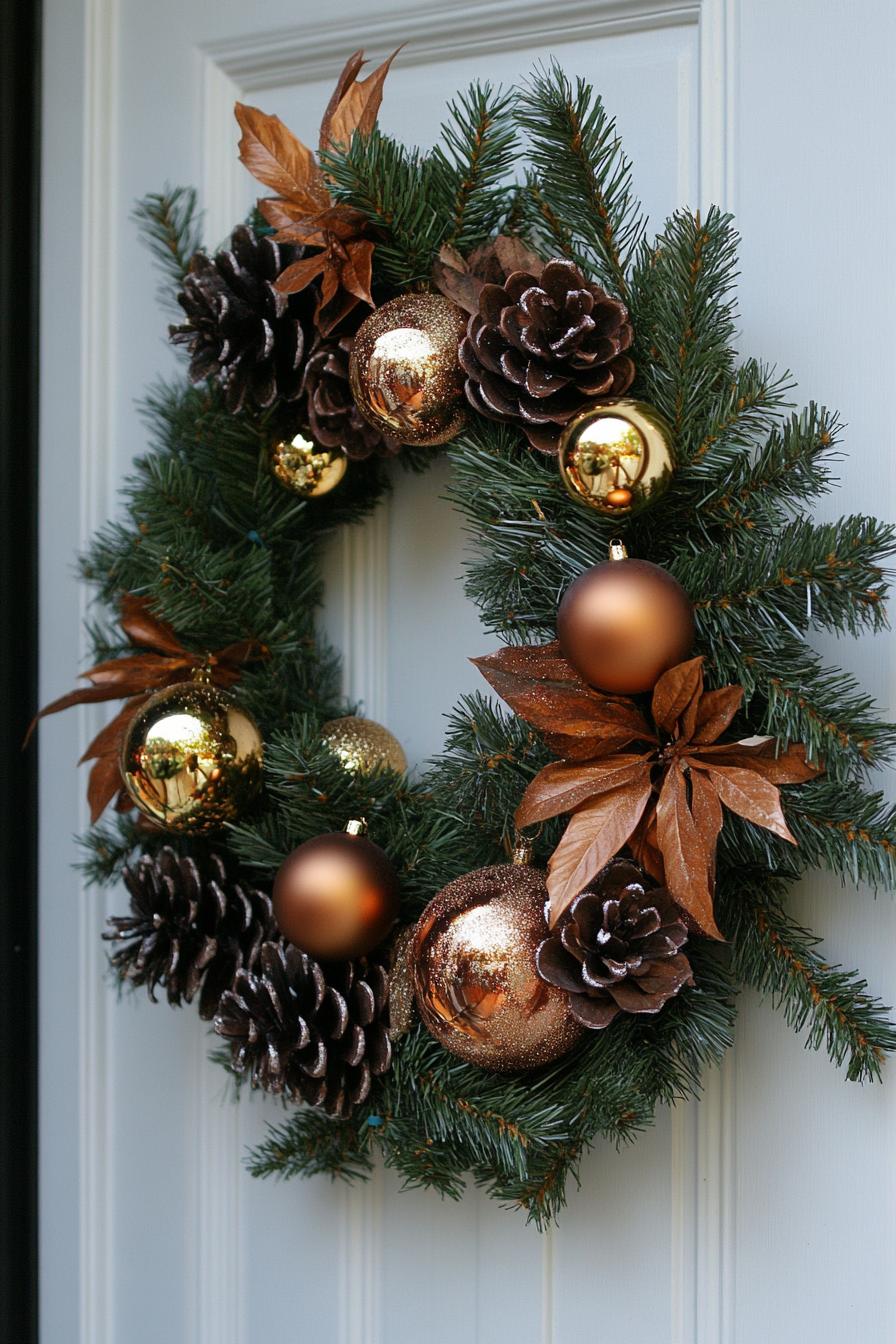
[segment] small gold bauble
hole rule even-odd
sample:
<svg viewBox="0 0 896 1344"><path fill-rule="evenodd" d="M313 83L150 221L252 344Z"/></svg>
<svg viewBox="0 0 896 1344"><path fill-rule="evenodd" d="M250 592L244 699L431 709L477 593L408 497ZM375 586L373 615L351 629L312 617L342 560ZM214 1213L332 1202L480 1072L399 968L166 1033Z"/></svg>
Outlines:
<svg viewBox="0 0 896 1344"><path fill-rule="evenodd" d="M317 498L329 493L340 483L346 473L348 462L342 449L328 449L314 443L300 433L289 440L281 440L274 444L271 453L271 463L273 472L278 481L287 488L306 498Z"/></svg>
<svg viewBox="0 0 896 1344"><path fill-rule="evenodd" d="M144 814L171 831L209 834L240 818L261 788L263 744L260 730L250 715L228 694L206 681L194 680L163 689L149 698L137 711L127 731L122 750L121 765L124 784L132 800Z"/></svg>
<svg viewBox="0 0 896 1344"><path fill-rule="evenodd" d="M615 398L596 403L569 422L561 436L558 459L559 471L564 484L574 498L606 514L623 515L636 510L656 497L668 484L672 471L669 428L650 405L625 398Z"/></svg>
<svg viewBox="0 0 896 1344"><path fill-rule="evenodd" d="M326 722L321 729L321 742L340 759L346 770L353 774L368 775L387 769L403 774L407 769L407 761L401 745L391 732L379 723L359 716L347 716Z"/></svg>
<svg viewBox="0 0 896 1344"><path fill-rule="evenodd" d="M535 949L548 936L544 910L547 894L543 873L517 862L475 871L448 884L427 907L417 925L412 956L417 1005L424 1025L445 1048L468 1062L497 1072L528 1069L549 1063L567 1052L585 1032L570 1014L567 994L541 980L535 966Z"/></svg>
<svg viewBox="0 0 896 1344"><path fill-rule="evenodd" d="M374 427L408 445L438 445L453 438L464 423L463 376L458 359L458 347L467 322L461 310L439 294L407 293L381 306L364 321L354 340L350 363L350 386L359 411Z"/></svg>

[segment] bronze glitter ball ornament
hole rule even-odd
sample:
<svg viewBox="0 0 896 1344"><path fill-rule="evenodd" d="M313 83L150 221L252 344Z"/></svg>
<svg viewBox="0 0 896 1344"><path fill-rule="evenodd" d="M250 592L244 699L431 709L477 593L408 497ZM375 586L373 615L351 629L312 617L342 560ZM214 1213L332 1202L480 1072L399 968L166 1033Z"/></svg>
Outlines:
<svg viewBox="0 0 896 1344"><path fill-rule="evenodd" d="M466 326L464 312L439 294L408 293L390 301L367 317L354 338L349 373L352 393L362 416L383 433L409 445L432 446L454 438L466 420L463 396L464 377L458 359L458 348Z"/></svg>
<svg viewBox="0 0 896 1344"><path fill-rule="evenodd" d="M344 831L320 835L297 847L282 864L274 881L272 897L275 919L285 939L320 961L355 959L366 954L382 942L399 914L398 875L384 851L366 837L366 824L361 820L349 820Z"/></svg>
<svg viewBox="0 0 896 1344"><path fill-rule="evenodd" d="M338 757L345 769L355 775L369 775L387 769L403 774L407 769L407 759L399 742L389 730L375 721L358 716L347 716L326 722L323 726L320 735L321 742Z"/></svg>
<svg viewBox="0 0 896 1344"><path fill-rule="evenodd" d="M566 993L540 979L535 962L536 949L548 936L544 910L547 897L544 874L528 865L524 853L515 855L514 863L481 869L450 882L428 905L417 925L411 958L417 1007L425 1027L448 1050L467 1062L501 1073L543 1066L567 1053L583 1035L585 1029L572 1017Z"/></svg>
<svg viewBox="0 0 896 1344"><path fill-rule="evenodd" d="M289 440L279 440L273 446L271 452L271 468L276 479L286 488L305 498L316 498L326 495L339 485L345 475L348 465L346 454L339 448L323 448L300 433Z"/></svg>
<svg viewBox="0 0 896 1344"><path fill-rule="evenodd" d="M616 541L610 545L610 559L586 571L567 590L558 609L557 634L563 656L589 684L606 693L629 695L650 691L664 671L684 660L692 649L695 628L692 604L681 585L667 571L648 561L628 558L625 546Z"/></svg>
<svg viewBox="0 0 896 1344"><path fill-rule="evenodd" d="M126 791L141 812L170 831L209 835L240 819L261 790L263 746L261 733L253 718L231 695L212 685L207 669L199 669L192 680L156 691L137 711L127 730L122 749L121 772Z"/></svg>
<svg viewBox="0 0 896 1344"><path fill-rule="evenodd" d="M577 416L565 427L559 443L558 466L563 484L572 497L604 514L622 516L636 511L662 494L673 474L669 428L650 405L625 398L617 398L596 403Z"/></svg>

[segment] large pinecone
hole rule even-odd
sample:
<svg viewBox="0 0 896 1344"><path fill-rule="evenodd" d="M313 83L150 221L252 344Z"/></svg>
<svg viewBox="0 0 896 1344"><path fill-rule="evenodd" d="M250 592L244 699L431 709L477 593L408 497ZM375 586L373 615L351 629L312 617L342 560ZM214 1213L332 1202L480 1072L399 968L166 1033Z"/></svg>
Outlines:
<svg viewBox="0 0 896 1344"><path fill-rule="evenodd" d="M227 409L234 414L248 404L260 409L270 407L277 398L290 403L300 395L306 349L312 334L316 291L311 287L291 297L278 293L273 283L285 267L301 257L302 248L276 243L270 236L256 235L250 227L241 224L231 234L230 247L211 257L202 252L195 253L178 299L187 319L184 324L168 328L171 341L189 349L191 378L195 383L212 376L223 388Z"/></svg>
<svg viewBox="0 0 896 1344"><path fill-rule="evenodd" d="M135 866L124 869L124 882L130 894L131 915L111 918L104 939L120 944L110 958L121 979L147 988L152 999L158 985L164 986L170 1004L191 1002L199 990L199 1010L202 1018L212 1018L222 993L233 985L238 972L253 965L263 942L272 936L274 925L270 896L235 879L223 857L216 851L198 860L165 846L156 853L142 855Z"/></svg>
<svg viewBox="0 0 896 1344"><path fill-rule="evenodd" d="M312 349L305 368L302 385L307 423L313 439L326 448L342 448L349 458L362 459L377 453L381 455L394 455L402 447L398 441L382 434L360 415L351 393L349 382L349 362L353 340L353 336L345 335L340 338L319 338Z"/></svg>
<svg viewBox="0 0 896 1344"><path fill-rule="evenodd" d="M621 395L631 384L635 371L632 359L624 353L632 344L633 334L626 307L583 276L570 260L549 260L539 276L520 270L512 272L502 284L485 284L459 350L460 362L466 374L465 394L476 411L489 418L521 424L532 447L548 453L556 452L564 425L595 398Z"/></svg>
<svg viewBox="0 0 896 1344"><path fill-rule="evenodd" d="M383 966L367 959L322 965L292 945L269 942L262 947L255 972L240 972L233 989L222 996L214 1029L230 1042L234 1070L248 1074L253 1086L299 1098L334 1115L345 1116L369 1094L372 1078L387 1072L391 1062L391 1045L387 1034L389 981Z"/></svg>
<svg viewBox="0 0 896 1344"><path fill-rule="evenodd" d="M694 983L688 958L680 951L688 936L682 915L663 888L654 888L646 874L636 865L622 858L611 861L573 902L568 915L537 949L536 964L540 976L550 984L569 991L570 1012L585 1026L594 1029L604 1028L621 1012L640 1014L655 1013L686 984Z"/></svg>

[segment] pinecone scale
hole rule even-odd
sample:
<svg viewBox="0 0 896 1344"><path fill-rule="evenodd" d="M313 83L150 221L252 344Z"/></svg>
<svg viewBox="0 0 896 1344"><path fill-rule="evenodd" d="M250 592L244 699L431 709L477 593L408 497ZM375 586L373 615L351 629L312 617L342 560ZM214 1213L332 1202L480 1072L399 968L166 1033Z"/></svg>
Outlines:
<svg viewBox="0 0 896 1344"><path fill-rule="evenodd" d="M390 1068L392 1051L388 1033L388 975L379 963L367 960L322 965L292 945L268 942L261 948L255 973L244 972L237 976L233 989L222 996L214 1029L230 1043L234 1071L248 1076L253 1086L278 1094L285 1094L343 1117L368 1097L373 1079Z"/></svg>

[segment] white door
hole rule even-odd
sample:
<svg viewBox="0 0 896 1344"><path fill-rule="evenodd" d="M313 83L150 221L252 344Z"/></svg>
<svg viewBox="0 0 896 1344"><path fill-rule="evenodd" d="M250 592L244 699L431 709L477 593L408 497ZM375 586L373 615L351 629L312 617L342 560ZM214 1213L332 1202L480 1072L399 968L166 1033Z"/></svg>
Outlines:
<svg viewBox="0 0 896 1344"><path fill-rule="evenodd" d="M73 769L94 720L79 710L42 728L41 996L43 1344L247 1344L251 1340L316 1340L358 1344L642 1339L671 1344L886 1342L896 1337L895 1076L878 1089L846 1085L823 1056L811 1055L770 1008L744 993L735 1051L699 1105L681 1106L625 1152L596 1148L557 1231L544 1237L474 1192L456 1206L428 1193L400 1194L389 1172L350 1192L324 1180L278 1184L252 1181L240 1161L278 1109L266 1099L222 1105L226 1076L206 1063L207 1036L196 1015L117 996L104 980L103 901L79 885L72 834L85 828L84 781ZM374 58L408 41L388 81L382 116L387 130L424 143L434 138L445 99L475 76L509 82L549 53L594 82L618 117L645 204L656 222L676 204L718 203L736 209L743 234L741 301L744 349L794 368L804 393L840 407L850 427L842 490L828 508L893 514L892 270L894 112L888 88L896 45L892 0L483 0L318 4L297 0L45 0L43 242L42 701L67 690L83 660L84 595L72 577L73 552L116 507L116 485L145 438L133 404L156 373L174 368L154 296L156 280L128 217L134 199L166 182L197 184L207 209L207 241L220 241L254 192L236 158L235 97L276 112L308 139L344 56L362 44ZM462 547L459 523L441 499L444 471L400 480L391 505L333 552L328 622L345 655L348 689L396 731L417 761L439 747L443 713L475 680L465 658L488 648L457 581ZM896 915L892 905L819 878L805 884L798 912L828 938L832 957L863 966L876 993L896 997ZM896 701L887 638L836 650L884 703Z"/></svg>

